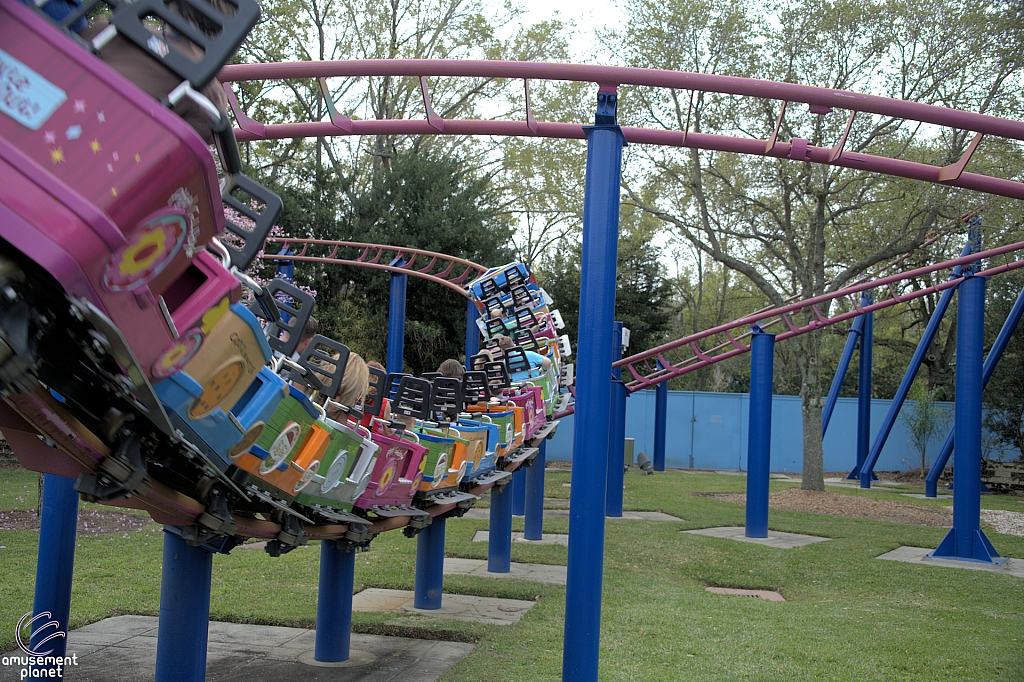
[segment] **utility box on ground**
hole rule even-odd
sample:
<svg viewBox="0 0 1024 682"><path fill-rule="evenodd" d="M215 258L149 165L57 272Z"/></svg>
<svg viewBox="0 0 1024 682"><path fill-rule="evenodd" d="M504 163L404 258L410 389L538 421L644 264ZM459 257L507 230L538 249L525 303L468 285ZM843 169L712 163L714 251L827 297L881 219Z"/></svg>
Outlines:
<svg viewBox="0 0 1024 682"><path fill-rule="evenodd" d="M634 438L625 438L624 445L624 462L626 467L631 467L634 463Z"/></svg>

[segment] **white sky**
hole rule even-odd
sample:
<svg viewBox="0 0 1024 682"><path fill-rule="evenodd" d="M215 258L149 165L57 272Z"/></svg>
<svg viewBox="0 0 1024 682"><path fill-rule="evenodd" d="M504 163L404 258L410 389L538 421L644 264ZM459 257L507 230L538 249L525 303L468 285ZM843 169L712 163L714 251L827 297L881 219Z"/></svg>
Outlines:
<svg viewBox="0 0 1024 682"><path fill-rule="evenodd" d="M525 9L524 23L529 24L554 18L556 13L561 20L575 25L575 31L570 44L571 61L577 63L594 61L595 54L603 52L596 44L595 30L625 24L626 16L619 8L616 0L594 0L587 2L580 0L519 0L519 5ZM602 63L610 63L606 58Z"/></svg>

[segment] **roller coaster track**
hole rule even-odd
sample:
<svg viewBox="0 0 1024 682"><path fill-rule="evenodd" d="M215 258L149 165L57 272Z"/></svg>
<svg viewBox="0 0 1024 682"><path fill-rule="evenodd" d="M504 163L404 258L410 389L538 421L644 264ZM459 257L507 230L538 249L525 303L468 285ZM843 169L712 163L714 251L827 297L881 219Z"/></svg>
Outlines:
<svg viewBox="0 0 1024 682"><path fill-rule="evenodd" d="M278 243L291 252L285 255L266 253L266 245L260 258L267 261L290 261L354 266L406 274L430 280L468 297L468 284L486 272L487 268L467 260L434 252L411 248L365 243L309 239L279 238L268 238L265 244Z"/></svg>
<svg viewBox="0 0 1024 682"><path fill-rule="evenodd" d="M220 71L237 124L236 137L240 141L355 135L480 135L584 139L584 123L536 121L529 96L529 80L556 80L594 83L606 89L624 85L676 89L769 99L779 102L779 115L772 135L767 139L675 130L622 126L627 142L693 148L804 161L914 179L1020 199L1024 197L1024 185L1016 180L968 172L966 166L986 135L1024 142L1024 123L932 105L827 88L718 75L622 67L531 62L452 60L350 60L231 65ZM877 115L918 124L928 124L976 133L957 162L942 166L845 150L848 137L857 115ZM520 79L524 81L523 120L466 120L441 118L431 106L429 78L457 78ZM329 77L418 77L423 101L424 119L355 120L337 110L325 83ZM250 118L240 106L228 83L246 81L275 81L319 78L330 119L281 124L266 124ZM804 103L813 114L825 114L837 109L849 115L842 135L829 147L814 146L805 139L778 140L788 106Z"/></svg>
<svg viewBox="0 0 1024 682"><path fill-rule="evenodd" d="M932 105L832 89L711 74L606 66L521 62L424 60L350 60L225 66L220 74L238 126L235 132L239 141L358 135L478 135L584 139L586 123L546 122L534 118L529 95L529 80L556 80L595 83L605 91L622 85L655 87L767 99L778 102L778 120L769 139L676 130L621 126L627 142L738 153L828 165L924 181L1024 200L1024 184L1014 179L965 171L985 136L1024 141L1024 123ZM1024 249L1022 242L974 255L855 284L829 293L763 310L624 359L614 364L627 370L626 385L631 393L748 351L746 328L756 323L764 329L783 328L776 338L782 340L958 285L962 277L901 294L896 286L935 271ZM873 115L975 133L963 154L955 163L941 166L845 150L847 139L857 116ZM523 120L465 120L440 118L431 105L429 78L461 78L522 79L524 86ZM326 84L329 77L418 77L423 101L424 119L355 120L337 111ZM264 124L246 115L231 89L230 82L302 79L319 79L330 119L283 124ZM822 115L838 110L848 114L843 134L829 147L815 146L803 138L779 141L788 106L805 104L813 114ZM860 306L855 294L878 288L887 289L888 295L867 306ZM822 313L822 306L849 297L851 310L831 315ZM980 272L987 277L1024 266L1024 261L1015 261ZM801 325L793 321L795 314L810 313L811 321Z"/></svg>
<svg viewBox="0 0 1024 682"><path fill-rule="evenodd" d="M900 292L898 286L928 274L1022 250L1024 241L873 280L860 282L833 292L759 311L727 323L682 338L618 361L613 366L628 372L630 378L623 377L630 392L643 389L749 351L749 346L741 342L751 333L733 334L736 330L757 325L763 329L782 328L775 339L783 340L850 319L865 313L889 307L957 286L964 278L960 277L906 292ZM980 276L994 276L1024 266L1023 259L979 271ZM822 308L842 299L849 300L850 309L830 315L821 312ZM859 293L877 289L885 291L879 299L868 305L859 305ZM794 315L809 314L812 319L802 326L793 321ZM701 342L714 344L704 349Z"/></svg>

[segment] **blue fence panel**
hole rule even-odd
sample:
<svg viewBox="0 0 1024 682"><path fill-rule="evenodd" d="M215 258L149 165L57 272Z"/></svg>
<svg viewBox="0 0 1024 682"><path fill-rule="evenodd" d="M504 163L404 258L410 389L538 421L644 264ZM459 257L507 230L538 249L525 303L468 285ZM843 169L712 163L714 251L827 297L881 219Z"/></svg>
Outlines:
<svg viewBox="0 0 1024 682"><path fill-rule="evenodd" d="M746 448L749 399L748 394L669 391L666 442L666 467L746 470ZM771 471L801 472L803 454L800 397L775 395L773 399ZM824 469L831 472L848 471L856 461L857 398L839 398L824 444ZM654 442L655 390L633 393L627 401L626 438L635 438L635 452L653 453ZM877 470L907 470L920 466L920 455L911 444L907 427L901 416L893 428L879 459ZM570 460L572 452L573 416L565 418L554 438L548 443L547 456L549 460ZM891 400L872 400L872 438L888 410ZM929 463L939 451L945 436L944 431L929 442L928 453ZM913 408L913 401L906 401L903 412ZM939 403L945 407L952 416L952 403Z"/></svg>

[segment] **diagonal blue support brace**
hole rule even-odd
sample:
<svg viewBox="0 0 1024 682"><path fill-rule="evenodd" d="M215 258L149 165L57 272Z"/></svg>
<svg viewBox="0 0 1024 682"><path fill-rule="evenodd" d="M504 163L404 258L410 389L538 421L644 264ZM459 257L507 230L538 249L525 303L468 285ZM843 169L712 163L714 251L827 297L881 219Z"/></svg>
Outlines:
<svg viewBox="0 0 1024 682"><path fill-rule="evenodd" d="M864 315L856 317L848 333L847 340L833 379L822 413L822 432L823 438L827 430L853 355L864 324ZM865 305L863 296L860 304Z"/></svg>
<svg viewBox="0 0 1024 682"><path fill-rule="evenodd" d="M985 278L970 273L959 286L956 363L954 478L956 489L953 502L953 526L938 548L927 556L1001 565L1007 560L997 553L980 528L980 493L984 332Z"/></svg>
<svg viewBox="0 0 1024 682"><path fill-rule="evenodd" d="M611 389L611 400L608 431L609 441L607 465L606 502L605 512L608 517L621 518L623 502L625 421L627 391L621 379L621 367L612 370ZM612 336L613 362L618 361L622 356L623 323L616 320L613 324Z"/></svg>
<svg viewBox="0 0 1024 682"><path fill-rule="evenodd" d="M983 388L987 384L1018 325L1024 314L1024 289L1022 289L1003 325L986 358L983 368ZM950 430L939 454L933 463L926 480L926 497L937 497L937 483L953 451L955 435L955 426ZM983 492L988 492L987 488L982 484Z"/></svg>
<svg viewBox="0 0 1024 682"><path fill-rule="evenodd" d="M870 488L870 482L864 485L865 476L873 476L873 470L877 462L911 388L914 380L928 350L932 344L957 287L953 287L943 292L921 338L904 376L878 432L867 459L860 466L858 471L862 488ZM962 266L955 266L949 279L955 279L962 276ZM962 251L961 256L970 255L972 242L970 238Z"/></svg>
<svg viewBox="0 0 1024 682"><path fill-rule="evenodd" d="M403 372L404 354L404 342L406 311L407 274L391 273L388 324L386 369L388 373L399 373ZM403 261L396 259L390 265L403 265Z"/></svg>
<svg viewBox="0 0 1024 682"><path fill-rule="evenodd" d="M603 574L606 472L608 442L607 421L610 407L611 387L608 375L612 359L612 338L608 332L614 320L622 151L626 139L615 120L617 97L614 86L600 86L594 126L584 128L588 146L584 208L578 336L585 341L577 349L577 384L569 529L571 539L568 558L562 676L563 682L598 682L598 672Z"/></svg>

